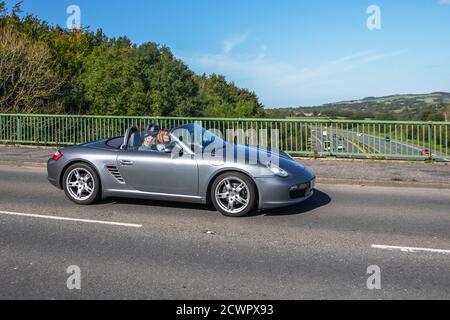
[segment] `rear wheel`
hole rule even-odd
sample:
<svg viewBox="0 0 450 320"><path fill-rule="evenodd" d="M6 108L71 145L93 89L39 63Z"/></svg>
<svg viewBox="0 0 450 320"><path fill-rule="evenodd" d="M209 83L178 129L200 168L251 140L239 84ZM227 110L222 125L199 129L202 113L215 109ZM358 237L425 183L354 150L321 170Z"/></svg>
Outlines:
<svg viewBox="0 0 450 320"><path fill-rule="evenodd" d="M244 174L232 172L234 173L225 173L216 178L211 188L211 199L215 208L225 216L236 217L240 217L244 216L253 210L256 202L256 190L253 181Z"/></svg>
<svg viewBox="0 0 450 320"><path fill-rule="evenodd" d="M66 196L72 201L77 204L84 205L88 205L97 201L101 194L100 189L101 187L99 178L96 172L89 165L82 163L77 163L70 166L65 172L63 179L63 185Z"/></svg>

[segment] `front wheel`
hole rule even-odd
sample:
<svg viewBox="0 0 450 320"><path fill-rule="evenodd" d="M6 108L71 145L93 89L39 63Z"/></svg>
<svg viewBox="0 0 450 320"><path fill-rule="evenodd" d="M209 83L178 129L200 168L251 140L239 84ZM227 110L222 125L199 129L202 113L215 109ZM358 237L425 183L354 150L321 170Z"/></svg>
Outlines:
<svg viewBox="0 0 450 320"><path fill-rule="evenodd" d="M95 171L89 165L82 163L77 163L70 166L65 172L63 179L64 190L68 198L76 204L85 205L91 204L98 200L101 193L100 190L101 187L99 178Z"/></svg>
<svg viewBox="0 0 450 320"><path fill-rule="evenodd" d="M231 173L225 173L216 178L211 189L211 197L214 207L225 216L234 217L240 217L244 216L253 210L256 202L256 191L254 183L250 178L243 174L242 173Z"/></svg>

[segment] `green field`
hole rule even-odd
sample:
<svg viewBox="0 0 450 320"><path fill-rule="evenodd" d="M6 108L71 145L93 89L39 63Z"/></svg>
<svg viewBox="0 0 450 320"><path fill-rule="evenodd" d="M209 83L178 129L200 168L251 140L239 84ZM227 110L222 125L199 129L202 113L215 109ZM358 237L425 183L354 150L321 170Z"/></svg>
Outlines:
<svg viewBox="0 0 450 320"><path fill-rule="evenodd" d="M364 99L332 103L319 106L288 108L279 108L265 109L270 117L283 118L294 118L321 119L327 118L336 119L362 120L366 119L379 120L422 121L444 121L445 117L444 112L450 115L450 93L442 92L427 94L397 95L382 97L369 97ZM312 114L311 118L305 115L305 114Z"/></svg>

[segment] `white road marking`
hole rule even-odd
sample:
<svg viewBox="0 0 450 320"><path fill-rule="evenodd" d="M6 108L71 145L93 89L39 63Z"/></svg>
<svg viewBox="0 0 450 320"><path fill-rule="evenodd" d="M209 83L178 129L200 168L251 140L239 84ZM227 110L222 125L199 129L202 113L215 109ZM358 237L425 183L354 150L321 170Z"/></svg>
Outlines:
<svg viewBox="0 0 450 320"><path fill-rule="evenodd" d="M79 222L88 223L100 224L109 225L139 228L143 226L140 224L123 223L106 221L94 220L84 219L80 219L63 217L44 215L32 214L24 213L12 212L4 211L0 211L0 214L15 216L19 216L37 218L56 220L65 221Z"/></svg>
<svg viewBox="0 0 450 320"><path fill-rule="evenodd" d="M372 245L371 247L375 249L381 249L394 251L392 250L398 250L404 252L414 253L421 252L428 252L446 254L450 254L450 250L437 249L427 248L406 247L398 246L378 245L377 245Z"/></svg>

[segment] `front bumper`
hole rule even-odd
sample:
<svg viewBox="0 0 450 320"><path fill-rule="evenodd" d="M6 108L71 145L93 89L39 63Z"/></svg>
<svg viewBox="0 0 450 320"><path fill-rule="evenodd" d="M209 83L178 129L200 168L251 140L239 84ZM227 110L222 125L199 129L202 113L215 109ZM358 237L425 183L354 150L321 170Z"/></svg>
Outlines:
<svg viewBox="0 0 450 320"><path fill-rule="evenodd" d="M299 178L293 177L283 178L275 176L270 177L260 178L256 179L259 195L259 209L269 209L294 205L302 202L311 197L314 193L314 187L316 178L314 176L306 178ZM293 187L296 186L302 188L306 186L305 192L293 192Z"/></svg>

